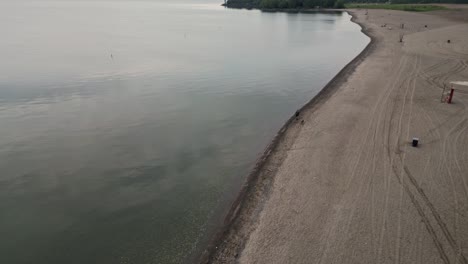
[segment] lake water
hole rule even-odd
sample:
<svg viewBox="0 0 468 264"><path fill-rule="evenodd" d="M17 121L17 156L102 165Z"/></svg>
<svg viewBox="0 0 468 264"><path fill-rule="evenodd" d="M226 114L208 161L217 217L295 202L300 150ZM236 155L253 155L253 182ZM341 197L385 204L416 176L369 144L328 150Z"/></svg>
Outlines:
<svg viewBox="0 0 468 264"><path fill-rule="evenodd" d="M204 247L208 237L218 225L256 159L285 120L319 91L341 68L361 51L369 41L351 21L349 14L292 14L226 9L219 5L221 1L132 1L128 0L82 1L0 0L0 263L48 263L181 263L195 256Z"/></svg>

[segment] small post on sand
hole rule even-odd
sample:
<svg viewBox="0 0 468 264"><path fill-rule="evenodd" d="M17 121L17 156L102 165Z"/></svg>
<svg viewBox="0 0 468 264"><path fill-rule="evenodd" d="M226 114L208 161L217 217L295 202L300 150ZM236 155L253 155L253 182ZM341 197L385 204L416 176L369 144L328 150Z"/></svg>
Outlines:
<svg viewBox="0 0 468 264"><path fill-rule="evenodd" d="M454 88L452 86L448 100L448 103L451 104L452 102L452 100L454 92Z"/></svg>

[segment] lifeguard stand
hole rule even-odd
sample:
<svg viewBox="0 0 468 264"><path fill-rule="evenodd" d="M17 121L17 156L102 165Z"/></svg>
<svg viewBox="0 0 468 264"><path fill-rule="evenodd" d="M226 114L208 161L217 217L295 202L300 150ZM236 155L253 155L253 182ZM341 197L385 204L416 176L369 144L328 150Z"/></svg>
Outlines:
<svg viewBox="0 0 468 264"><path fill-rule="evenodd" d="M454 95L455 89L455 87L459 87L460 88L456 90L460 90L468 93L468 81L453 81L449 83L449 87L450 89L449 91L445 91L447 90L447 85L444 84L444 87L442 92L441 101L442 102L451 104Z"/></svg>

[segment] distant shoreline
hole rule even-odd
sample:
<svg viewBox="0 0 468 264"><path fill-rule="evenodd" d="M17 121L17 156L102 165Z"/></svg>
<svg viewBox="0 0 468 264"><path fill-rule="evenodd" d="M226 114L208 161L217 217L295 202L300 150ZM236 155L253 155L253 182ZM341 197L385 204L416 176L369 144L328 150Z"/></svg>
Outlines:
<svg viewBox="0 0 468 264"><path fill-rule="evenodd" d="M229 6L224 4L220 5L229 8L236 9L257 10L264 12L273 12L294 13L315 13L319 12L332 13L337 13L346 12L346 9L321 8L267 8L263 8L255 7L250 5L234 4Z"/></svg>
<svg viewBox="0 0 468 264"><path fill-rule="evenodd" d="M257 160L253 169L246 178L238 195L224 219L224 224L215 234L199 259L199 263L211 263L219 252L222 250L230 252L233 256L237 255L243 246L242 238L236 237L237 240L233 243L225 243L231 240L235 232L242 226L249 224L254 224L248 219L255 218L259 212L253 208L263 201L268 192L273 179L269 178L270 173L265 173L272 157L279 154L277 150L278 146L283 142L286 132L299 125L296 121L296 116L293 114L282 126L261 155ZM364 25L356 20L356 16L352 11L344 9L266 9L258 9L264 12L310 13L321 12L339 13L346 12L351 16L351 22L358 24L361 28L361 32L370 38L368 45L352 60L339 71L324 87L320 92L298 110L299 112L308 111L314 111L318 110L318 106L332 96L336 91L348 78L353 72L356 66L363 62L366 57L372 52L377 43L375 36L368 31ZM256 9L258 8L248 8L242 7L241 9ZM281 160L285 157L279 157Z"/></svg>

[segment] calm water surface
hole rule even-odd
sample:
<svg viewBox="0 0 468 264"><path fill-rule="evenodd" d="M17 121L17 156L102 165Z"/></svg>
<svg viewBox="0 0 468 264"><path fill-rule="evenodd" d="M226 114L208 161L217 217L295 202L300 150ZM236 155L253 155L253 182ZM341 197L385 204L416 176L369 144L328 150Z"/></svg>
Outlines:
<svg viewBox="0 0 468 264"><path fill-rule="evenodd" d="M226 9L219 6L220 2L130 1L81 1L1 0L0 8L0 263L181 263L200 251L213 228L217 226L256 158L286 119L313 96L349 61L360 52L369 41L346 14L292 14Z"/></svg>

